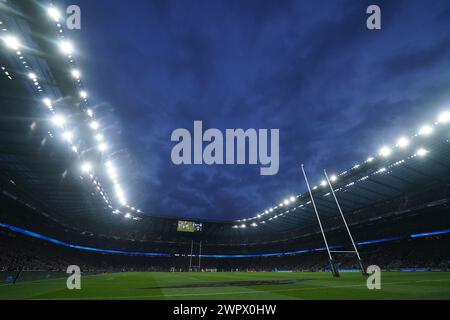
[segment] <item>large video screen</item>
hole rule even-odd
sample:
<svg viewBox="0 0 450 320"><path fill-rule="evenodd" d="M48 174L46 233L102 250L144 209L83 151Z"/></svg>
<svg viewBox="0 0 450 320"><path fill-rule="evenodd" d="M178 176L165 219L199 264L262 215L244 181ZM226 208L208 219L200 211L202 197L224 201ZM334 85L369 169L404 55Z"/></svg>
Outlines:
<svg viewBox="0 0 450 320"><path fill-rule="evenodd" d="M182 220L178 221L177 231L182 232L192 232L190 233L198 232L202 231L202 224L191 221L180 221Z"/></svg>

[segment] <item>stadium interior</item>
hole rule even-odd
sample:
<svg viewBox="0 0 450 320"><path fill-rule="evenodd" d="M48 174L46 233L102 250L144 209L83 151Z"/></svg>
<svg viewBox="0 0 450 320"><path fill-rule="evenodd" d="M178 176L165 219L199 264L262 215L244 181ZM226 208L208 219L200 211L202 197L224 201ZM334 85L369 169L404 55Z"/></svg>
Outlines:
<svg viewBox="0 0 450 320"><path fill-rule="evenodd" d="M10 39L0 45L0 95L1 99L0 118L0 272L3 281L21 270L26 271L19 280L45 278L49 272L64 273L68 265L79 265L85 273L136 271L307 271L316 272L329 270L329 260L309 193L295 195L267 210L256 213L238 221L191 220L180 216L168 217L140 210L125 201L115 173L88 165L118 162L103 156L97 149L96 123L79 75L68 71L76 67L69 50L63 55L55 43L60 37L60 29L49 19L41 1L10 1L8 5L1 4L0 19L2 28L20 36L20 44ZM410 138L407 147L399 144L332 177L332 184L364 263L378 265L384 270L396 271L407 270L450 271L450 118L447 114ZM352 244L327 184L320 183L311 190L331 249L352 250ZM340 270L359 269L354 253L333 253ZM74 126L67 129L56 116L65 114ZM185 230L179 230L180 221L193 222L184 225ZM299 189L303 189L300 169L299 165Z"/></svg>

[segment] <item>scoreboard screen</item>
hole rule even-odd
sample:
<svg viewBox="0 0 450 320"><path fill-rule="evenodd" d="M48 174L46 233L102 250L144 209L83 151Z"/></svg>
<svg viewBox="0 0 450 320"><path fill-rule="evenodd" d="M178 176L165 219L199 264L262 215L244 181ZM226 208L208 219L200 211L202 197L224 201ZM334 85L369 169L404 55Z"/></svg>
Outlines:
<svg viewBox="0 0 450 320"><path fill-rule="evenodd" d="M177 230L179 232L189 232L191 233L198 232L202 231L202 224L200 223L196 223L192 221L180 221L182 220L178 221Z"/></svg>

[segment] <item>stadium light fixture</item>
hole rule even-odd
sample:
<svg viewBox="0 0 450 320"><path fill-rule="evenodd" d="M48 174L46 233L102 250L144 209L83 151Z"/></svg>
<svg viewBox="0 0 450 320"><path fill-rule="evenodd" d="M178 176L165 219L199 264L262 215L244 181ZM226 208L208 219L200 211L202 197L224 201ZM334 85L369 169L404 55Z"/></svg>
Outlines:
<svg viewBox="0 0 450 320"><path fill-rule="evenodd" d="M9 36L5 36L3 39L4 42L7 47L13 50L18 50L21 45L18 39L14 36L8 35Z"/></svg>
<svg viewBox="0 0 450 320"><path fill-rule="evenodd" d="M391 155L392 151L389 147L382 147L379 152L380 155L384 157L389 157Z"/></svg>
<svg viewBox="0 0 450 320"><path fill-rule="evenodd" d="M322 186L326 186L327 184L328 183L324 180L322 180L320 184Z"/></svg>
<svg viewBox="0 0 450 320"><path fill-rule="evenodd" d="M64 140L69 141L67 142L71 142L73 138L73 133L69 131L67 131L63 133L63 136Z"/></svg>
<svg viewBox="0 0 450 320"><path fill-rule="evenodd" d="M78 153L78 150L76 146L72 146L72 148L71 148L73 152Z"/></svg>
<svg viewBox="0 0 450 320"><path fill-rule="evenodd" d="M92 118L93 116L93 111L90 109L88 109L87 112L88 116Z"/></svg>
<svg viewBox="0 0 450 320"><path fill-rule="evenodd" d="M450 113L449 111L445 111L439 115L438 120L439 123L444 123L442 124L450 122Z"/></svg>
<svg viewBox="0 0 450 320"><path fill-rule="evenodd" d="M65 118L63 116L59 115L55 115L54 117L53 115L52 122L57 126L62 127L66 122Z"/></svg>
<svg viewBox="0 0 450 320"><path fill-rule="evenodd" d="M256 227L259 226L255 223L252 223L251 225L252 227Z"/></svg>
<svg viewBox="0 0 450 320"><path fill-rule="evenodd" d="M427 150L423 148L419 148L416 153L419 157L424 157L428 152Z"/></svg>
<svg viewBox="0 0 450 320"><path fill-rule="evenodd" d="M332 182L338 181L337 180L337 176L335 175L331 175L330 179L331 181Z"/></svg>
<svg viewBox="0 0 450 320"><path fill-rule="evenodd" d="M98 145L98 149L102 152L106 151L108 149L108 145L105 143L101 143Z"/></svg>
<svg viewBox="0 0 450 320"><path fill-rule="evenodd" d="M77 69L73 69L71 72L72 77L76 79L79 79L81 76L81 74L79 70Z"/></svg>
<svg viewBox="0 0 450 320"><path fill-rule="evenodd" d="M427 136L431 134L433 130L433 128L432 127L428 125L425 125L420 129L419 134L420 135Z"/></svg>
<svg viewBox="0 0 450 320"><path fill-rule="evenodd" d="M31 80L36 81L37 77L35 73L31 72L28 74L28 76Z"/></svg>
<svg viewBox="0 0 450 320"><path fill-rule="evenodd" d="M239 227L244 228L246 228L246 226L247 225L243 224Z"/></svg>
<svg viewBox="0 0 450 320"><path fill-rule="evenodd" d="M289 199L285 199L283 202L284 205L289 205L290 202Z"/></svg>
<svg viewBox="0 0 450 320"><path fill-rule="evenodd" d="M366 161L369 163L373 161L375 159L373 157L369 157Z"/></svg>
<svg viewBox="0 0 450 320"><path fill-rule="evenodd" d="M296 198L293 196L291 196L289 200L292 202L292 203L296 201Z"/></svg>
<svg viewBox="0 0 450 320"><path fill-rule="evenodd" d="M73 53L74 52L74 48L72 43L70 41L64 40L59 43L59 47L62 53L69 55Z"/></svg>
<svg viewBox="0 0 450 320"><path fill-rule="evenodd" d="M83 90L79 92L80 97L84 99L87 99L88 95L86 91Z"/></svg>
<svg viewBox="0 0 450 320"><path fill-rule="evenodd" d="M61 14L59 10L56 7L52 6L47 9L47 13L55 22L59 22L59 21L61 18Z"/></svg>
<svg viewBox="0 0 450 320"><path fill-rule="evenodd" d="M409 140L405 137L400 137L402 138L399 138L397 142L397 146L401 148L405 148L410 144Z"/></svg>
<svg viewBox="0 0 450 320"><path fill-rule="evenodd" d="M90 123L90 127L94 130L97 130L99 127L100 126L98 122L97 121L93 121Z"/></svg>
<svg viewBox="0 0 450 320"><path fill-rule="evenodd" d="M130 219L132 216L128 213L126 213L124 217L128 219Z"/></svg>
<svg viewBox="0 0 450 320"><path fill-rule="evenodd" d="M43 100L44 104L48 107L51 107L52 104L50 99L48 98L44 98Z"/></svg>
<svg viewBox="0 0 450 320"><path fill-rule="evenodd" d="M104 139L103 135L99 133L95 135L95 139L99 142L102 142Z"/></svg>
<svg viewBox="0 0 450 320"><path fill-rule="evenodd" d="M92 168L91 164L88 162L84 162L86 163L83 163L82 167L82 171L85 173L87 173L91 172Z"/></svg>

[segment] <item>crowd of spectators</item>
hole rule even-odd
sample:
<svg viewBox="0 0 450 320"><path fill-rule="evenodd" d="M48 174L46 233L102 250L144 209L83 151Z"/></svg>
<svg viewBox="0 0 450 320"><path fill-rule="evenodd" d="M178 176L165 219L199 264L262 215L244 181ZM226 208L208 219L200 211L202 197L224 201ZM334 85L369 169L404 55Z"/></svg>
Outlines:
<svg viewBox="0 0 450 320"><path fill-rule="evenodd" d="M78 265L83 272L144 271L188 271L190 262L192 267L196 267L201 264L200 270L212 269L219 271L270 271L279 270L314 271L322 271L328 268L328 256L325 251L285 256L280 256L249 258L236 258L218 259L193 257L192 262L188 254L172 255L168 257L156 257L129 255L111 254L81 250L62 246L11 232L0 231L0 271L17 271L22 269L26 271L65 271L69 265ZM366 265L375 264L386 270L397 270L403 268L422 268L446 270L450 270L450 236L442 236L414 239L407 239L391 242L361 246L360 251ZM350 269L358 267L354 254L337 254L333 255L340 269Z"/></svg>

